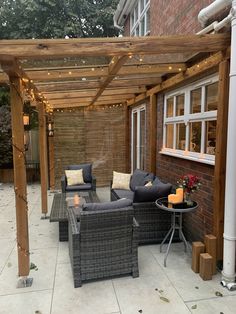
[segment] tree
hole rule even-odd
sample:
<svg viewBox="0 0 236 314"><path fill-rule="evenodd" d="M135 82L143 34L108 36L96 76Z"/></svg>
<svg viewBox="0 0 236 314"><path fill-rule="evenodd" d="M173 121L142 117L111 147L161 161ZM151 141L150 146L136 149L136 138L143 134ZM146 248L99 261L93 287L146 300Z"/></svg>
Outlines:
<svg viewBox="0 0 236 314"><path fill-rule="evenodd" d="M1 23L0 32L0 39L38 38L65 38L65 36L76 38L77 37L108 37L117 36L119 31L114 28L113 23L113 15L115 11L118 0L16 0L0 0L0 19Z"/></svg>
<svg viewBox="0 0 236 314"><path fill-rule="evenodd" d="M5 166L12 166L13 158L12 152L11 127L10 103L9 98L9 89L6 87L1 87L0 90L0 167Z"/></svg>

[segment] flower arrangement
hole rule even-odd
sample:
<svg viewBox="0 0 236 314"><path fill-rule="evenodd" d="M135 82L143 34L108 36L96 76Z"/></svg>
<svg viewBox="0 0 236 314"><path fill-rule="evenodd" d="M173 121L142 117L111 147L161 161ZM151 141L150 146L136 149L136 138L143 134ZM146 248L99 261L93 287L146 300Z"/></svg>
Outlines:
<svg viewBox="0 0 236 314"><path fill-rule="evenodd" d="M185 193L192 193L200 188L201 185L200 180L196 175L189 174L182 176L177 182L178 186L183 188Z"/></svg>

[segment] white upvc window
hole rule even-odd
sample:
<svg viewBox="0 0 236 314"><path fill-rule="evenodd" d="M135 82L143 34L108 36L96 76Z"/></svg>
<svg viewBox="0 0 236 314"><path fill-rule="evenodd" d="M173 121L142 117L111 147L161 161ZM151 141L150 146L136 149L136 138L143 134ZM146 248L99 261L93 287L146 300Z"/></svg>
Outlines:
<svg viewBox="0 0 236 314"><path fill-rule="evenodd" d="M218 104L218 75L213 75L202 80L192 83L192 84L166 94L164 101L164 119L163 142L163 146L161 153L173 156L192 160L214 165L215 161L216 135L217 110Z"/></svg>
<svg viewBox="0 0 236 314"><path fill-rule="evenodd" d="M135 4L135 5L130 15L130 32L131 36L144 36L149 34L150 30L150 0L138 0Z"/></svg>
<svg viewBox="0 0 236 314"><path fill-rule="evenodd" d="M132 111L131 126L131 166L133 172L136 168L139 169L144 170L145 166L146 152L146 106L145 104L135 108Z"/></svg>

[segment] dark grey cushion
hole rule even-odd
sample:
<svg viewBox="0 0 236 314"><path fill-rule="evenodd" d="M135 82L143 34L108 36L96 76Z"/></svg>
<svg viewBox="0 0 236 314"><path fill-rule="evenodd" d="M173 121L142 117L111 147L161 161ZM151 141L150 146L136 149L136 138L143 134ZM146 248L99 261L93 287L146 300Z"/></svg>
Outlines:
<svg viewBox="0 0 236 314"><path fill-rule="evenodd" d="M134 192L130 190L115 189L111 190L116 194L117 198L121 199L122 198L126 198L132 201L133 201L134 193Z"/></svg>
<svg viewBox="0 0 236 314"><path fill-rule="evenodd" d="M133 173L131 177L130 183L130 187L133 192L137 186L144 186L148 181L152 181L154 178L154 174L150 173L147 172L139 169L136 169Z"/></svg>
<svg viewBox="0 0 236 314"><path fill-rule="evenodd" d="M169 196L172 186L170 183L164 183L160 182L158 185L154 185L149 187L144 186L136 187L135 189L133 203L144 202L152 202L156 201L156 199L163 197Z"/></svg>
<svg viewBox="0 0 236 314"><path fill-rule="evenodd" d="M87 203L82 206L82 209L85 211L107 210L112 209L118 209L130 206L132 205L132 201L127 199L121 199L119 200L110 202L98 203Z"/></svg>
<svg viewBox="0 0 236 314"><path fill-rule="evenodd" d="M92 184L90 183L85 183L87 184L76 185L72 185L68 186L67 184L66 188L66 192L72 191L71 192L75 191L84 190L91 190L92 188Z"/></svg>
<svg viewBox="0 0 236 314"><path fill-rule="evenodd" d="M71 165L67 166L66 170L76 170L83 169L83 178L85 183L90 183L92 180L92 164L88 163L90 164L87 164Z"/></svg>

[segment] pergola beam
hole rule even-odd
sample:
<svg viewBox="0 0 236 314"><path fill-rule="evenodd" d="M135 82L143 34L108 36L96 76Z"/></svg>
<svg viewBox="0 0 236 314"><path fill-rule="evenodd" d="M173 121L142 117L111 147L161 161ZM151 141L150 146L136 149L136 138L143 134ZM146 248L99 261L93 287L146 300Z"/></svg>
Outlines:
<svg viewBox="0 0 236 314"><path fill-rule="evenodd" d="M89 91L83 90L77 90L79 91L67 92L59 92L55 93L55 92L44 93L44 94L49 101L55 100L58 99L71 99L75 98L94 97L96 94L96 90L87 90ZM108 89L108 88L103 92L102 96L115 96L115 94L118 98L120 94L120 96L125 96L129 94L141 93L146 91L146 87L139 87L131 88L133 87L129 88L122 88L114 90L115 89Z"/></svg>
<svg viewBox="0 0 236 314"><path fill-rule="evenodd" d="M144 37L103 38L83 39L51 39L17 40L2 40L0 43L0 60L7 60L11 57L22 58L51 58L77 56L111 56L137 54L154 54L177 53L188 51L189 53L204 52L210 52L222 50L226 48L230 45L230 34L221 33L223 34L187 35Z"/></svg>
<svg viewBox="0 0 236 314"><path fill-rule="evenodd" d="M110 63L108 69L108 75L104 81L102 86L97 92L90 104L91 105L93 105L109 84L114 78L122 66L126 61L128 57L129 56L116 56L115 58L114 56Z"/></svg>
<svg viewBox="0 0 236 314"><path fill-rule="evenodd" d="M60 70L56 69L56 70L50 69L52 70L43 69L41 70L27 69L26 72L31 79L35 81L47 81L73 79L83 78L87 78L106 77L110 71L109 67L99 66L92 66L90 67L74 67L70 69L66 68L66 70L62 69ZM130 76L136 74L140 75L145 74L158 74L177 73L186 69L186 63L176 63L154 64L144 64L140 63L135 65L124 65L119 71L119 76Z"/></svg>
<svg viewBox="0 0 236 314"><path fill-rule="evenodd" d="M185 80L196 76L214 67L218 66L219 63L224 59L228 57L229 57L229 53L230 49L228 49L224 52L218 52L190 67L185 71L178 74L166 80L154 87L150 89L145 93L127 101L127 105L129 106L134 104L145 99L153 94L154 94L172 87L183 82Z"/></svg>

